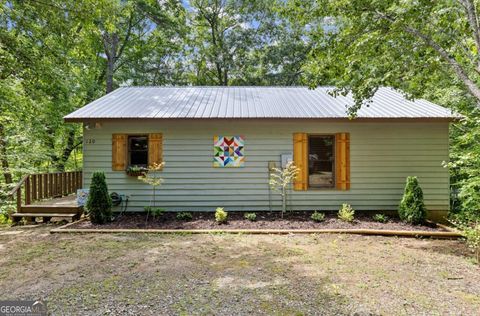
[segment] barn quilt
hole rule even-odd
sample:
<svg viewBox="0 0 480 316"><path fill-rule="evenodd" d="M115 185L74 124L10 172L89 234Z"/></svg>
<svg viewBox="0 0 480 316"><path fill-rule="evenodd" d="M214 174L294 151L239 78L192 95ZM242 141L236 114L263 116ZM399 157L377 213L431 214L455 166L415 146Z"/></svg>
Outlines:
<svg viewBox="0 0 480 316"><path fill-rule="evenodd" d="M244 136L214 136L214 154L213 167L243 167L245 159L244 152Z"/></svg>

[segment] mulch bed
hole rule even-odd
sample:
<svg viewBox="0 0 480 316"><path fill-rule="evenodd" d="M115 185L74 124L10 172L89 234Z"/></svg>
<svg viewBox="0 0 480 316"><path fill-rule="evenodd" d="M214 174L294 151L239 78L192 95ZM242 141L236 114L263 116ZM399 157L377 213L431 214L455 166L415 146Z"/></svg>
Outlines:
<svg viewBox="0 0 480 316"><path fill-rule="evenodd" d="M150 216L146 224L146 213L127 213L116 217L114 221L103 225L97 225L93 224L89 221L81 221L69 226L72 229L182 229L365 229L388 230L419 231L437 231L444 232L444 229L438 227L434 224L416 225L412 225L401 222L398 218L390 217L387 223L374 222L372 218L373 214L362 214L356 215L354 222L350 223L344 222L337 218L335 213L327 213L324 221L319 223L315 222L310 219L311 212L288 212L282 219L279 212L257 212L257 220L253 222L245 219L243 212L228 212L228 222L224 224L216 224L213 212L192 212L193 219L188 221L180 220L176 219L176 213L164 213L160 218L153 218Z"/></svg>

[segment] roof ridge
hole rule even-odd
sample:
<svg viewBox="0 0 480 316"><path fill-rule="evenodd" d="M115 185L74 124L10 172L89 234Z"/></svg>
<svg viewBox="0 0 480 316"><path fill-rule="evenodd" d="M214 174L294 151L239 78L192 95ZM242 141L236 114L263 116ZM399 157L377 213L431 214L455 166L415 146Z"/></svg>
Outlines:
<svg viewBox="0 0 480 316"><path fill-rule="evenodd" d="M256 86L251 85L247 86L215 86L211 85L195 86L190 86L186 85L180 86L159 86L161 85L154 86L156 85L149 86L141 85L139 86L121 86L117 89L124 88L306 88L311 89L307 86L298 85L290 86ZM319 86L317 87L310 90L313 90L317 88L336 88L333 86Z"/></svg>

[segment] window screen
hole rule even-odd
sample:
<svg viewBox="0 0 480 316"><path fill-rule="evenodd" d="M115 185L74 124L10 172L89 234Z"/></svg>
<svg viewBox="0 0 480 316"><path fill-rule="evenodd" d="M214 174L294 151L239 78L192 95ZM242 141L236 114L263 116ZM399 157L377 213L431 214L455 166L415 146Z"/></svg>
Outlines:
<svg viewBox="0 0 480 316"><path fill-rule="evenodd" d="M147 167L148 163L148 136L129 136L128 141L129 166L136 166Z"/></svg>
<svg viewBox="0 0 480 316"><path fill-rule="evenodd" d="M308 161L309 165L309 177L308 181L309 187L318 188L333 188L335 183L334 179L335 161L334 153L335 135L311 135L308 142L309 146L309 157Z"/></svg>

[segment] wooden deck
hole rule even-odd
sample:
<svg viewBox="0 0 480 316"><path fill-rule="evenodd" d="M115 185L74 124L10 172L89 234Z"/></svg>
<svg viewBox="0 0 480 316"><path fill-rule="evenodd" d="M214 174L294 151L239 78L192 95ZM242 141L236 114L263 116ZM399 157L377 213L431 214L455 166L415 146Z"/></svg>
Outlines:
<svg viewBox="0 0 480 316"><path fill-rule="evenodd" d="M12 214L12 219L16 222L25 217L29 221L34 221L34 218L38 217L42 217L44 222L48 222L53 217L58 217L67 219L71 221L79 219L82 213L83 208L77 205L75 194L68 196L38 201L28 205L22 205L19 212Z"/></svg>
<svg viewBox="0 0 480 316"><path fill-rule="evenodd" d="M24 217L28 221L34 221L36 217L43 217L44 222L49 220L53 217L60 217L75 220L81 216L83 208L78 206L76 202L76 191L82 187L82 171L70 171L66 172L56 172L50 173L26 174L8 194L16 203L16 213L10 215L15 223Z"/></svg>
<svg viewBox="0 0 480 316"><path fill-rule="evenodd" d="M70 195L68 196L62 197L45 200L33 202L35 203L31 205L36 205L41 206L39 205L54 206L70 206L72 207L77 206L76 200L76 196L74 195Z"/></svg>

